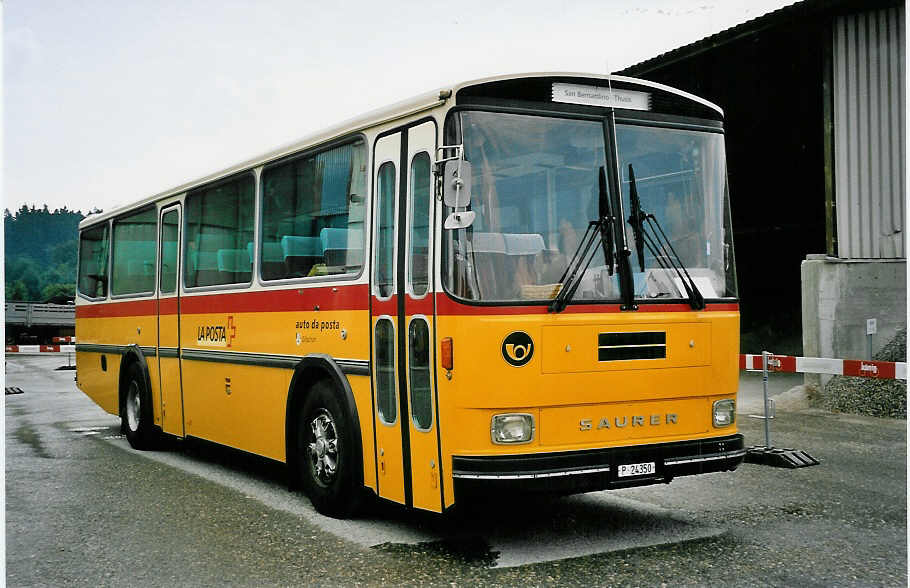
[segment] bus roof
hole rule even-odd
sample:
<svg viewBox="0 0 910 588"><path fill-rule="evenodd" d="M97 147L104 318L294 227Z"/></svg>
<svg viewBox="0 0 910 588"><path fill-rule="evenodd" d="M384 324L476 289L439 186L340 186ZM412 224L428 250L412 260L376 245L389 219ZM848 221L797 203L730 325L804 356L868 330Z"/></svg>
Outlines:
<svg viewBox="0 0 910 588"><path fill-rule="evenodd" d="M362 131L371 127L395 121L442 105L461 89L491 82L528 78L552 77L607 80L640 85L675 94L698 103L723 115L720 107L698 96L652 81L616 75L570 72L538 72L494 76L466 81L419 95L366 113L333 125L261 155L242 161L216 172L126 205L122 205L105 212L88 216L79 223L80 229L120 215L128 211L144 207L162 199L177 195L203 185L270 162L328 141L340 135Z"/></svg>

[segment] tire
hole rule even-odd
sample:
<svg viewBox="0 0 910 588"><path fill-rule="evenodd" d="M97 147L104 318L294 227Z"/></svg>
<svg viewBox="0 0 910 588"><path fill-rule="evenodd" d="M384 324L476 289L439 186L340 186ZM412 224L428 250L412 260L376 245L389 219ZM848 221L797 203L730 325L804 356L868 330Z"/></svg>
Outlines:
<svg viewBox="0 0 910 588"><path fill-rule="evenodd" d="M146 385L144 375L138 363L134 362L127 367L126 382L121 407L121 427L124 432L129 443L134 449L143 450L155 449L159 438L158 431L153 422L153 410L150 393Z"/></svg>
<svg viewBox="0 0 910 588"><path fill-rule="evenodd" d="M360 504L361 490L355 474L359 461L357 457L360 448L354 446L351 428L347 413L329 381L322 380L315 383L306 398L298 422L296 437L297 463L299 470L299 478L305 491L318 512L334 518L348 518L356 512Z"/></svg>

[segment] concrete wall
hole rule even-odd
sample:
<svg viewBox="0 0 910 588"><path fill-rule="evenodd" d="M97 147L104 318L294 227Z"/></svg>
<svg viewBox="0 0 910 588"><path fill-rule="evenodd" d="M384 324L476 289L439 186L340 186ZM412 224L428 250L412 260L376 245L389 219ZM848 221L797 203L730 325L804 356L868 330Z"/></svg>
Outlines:
<svg viewBox="0 0 910 588"><path fill-rule="evenodd" d="M877 334L872 336L872 355L878 351L893 338L899 328L907 328L907 279L905 259L848 260L820 255L810 255L801 263L802 293L803 356L843 359L870 359L866 330L866 319L877 318ZM831 376L806 375L806 385L820 390Z"/></svg>

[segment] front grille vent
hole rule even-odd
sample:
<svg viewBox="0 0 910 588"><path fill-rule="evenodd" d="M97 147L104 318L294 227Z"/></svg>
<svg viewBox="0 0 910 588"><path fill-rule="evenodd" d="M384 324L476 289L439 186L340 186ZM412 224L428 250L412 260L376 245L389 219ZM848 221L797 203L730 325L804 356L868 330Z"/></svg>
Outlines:
<svg viewBox="0 0 910 588"><path fill-rule="evenodd" d="M602 362L609 361L638 360L645 359L661 359L666 358L666 332L619 332L615 333L598 333L598 361Z"/></svg>

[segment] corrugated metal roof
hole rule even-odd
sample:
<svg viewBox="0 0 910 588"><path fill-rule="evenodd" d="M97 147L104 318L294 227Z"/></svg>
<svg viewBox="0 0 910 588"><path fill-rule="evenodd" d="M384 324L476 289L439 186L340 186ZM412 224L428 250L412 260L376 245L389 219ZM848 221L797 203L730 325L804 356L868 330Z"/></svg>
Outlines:
<svg viewBox="0 0 910 588"><path fill-rule="evenodd" d="M657 69L719 47L776 26L785 24L790 25L797 21L824 16L831 16L848 12L903 5L903 2L892 0L805 0L781 8L722 31L695 42L662 54L626 68L617 73L639 77Z"/></svg>

